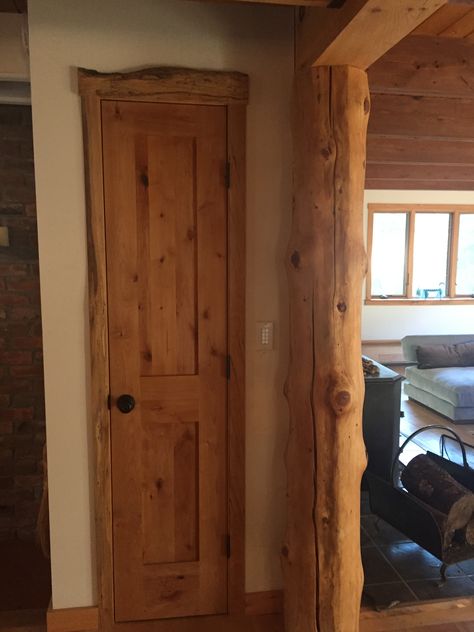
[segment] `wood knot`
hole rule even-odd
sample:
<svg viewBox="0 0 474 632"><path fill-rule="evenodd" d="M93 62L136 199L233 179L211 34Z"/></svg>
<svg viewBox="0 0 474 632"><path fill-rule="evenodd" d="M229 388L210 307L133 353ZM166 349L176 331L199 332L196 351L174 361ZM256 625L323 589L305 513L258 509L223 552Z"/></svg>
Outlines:
<svg viewBox="0 0 474 632"><path fill-rule="evenodd" d="M351 396L349 392L345 390L341 390L336 393L334 397L334 401L338 409L344 410L348 407L351 401Z"/></svg>
<svg viewBox="0 0 474 632"><path fill-rule="evenodd" d="M331 151L330 148L323 148L320 153L327 161L329 159L331 155Z"/></svg>
<svg viewBox="0 0 474 632"><path fill-rule="evenodd" d="M292 266L297 269L300 267L300 255L298 251L296 249L292 254L290 258Z"/></svg>
<svg viewBox="0 0 474 632"><path fill-rule="evenodd" d="M369 114L370 110L370 100L367 96L364 100L364 112L365 114Z"/></svg>
<svg viewBox="0 0 474 632"><path fill-rule="evenodd" d="M337 417L343 415L349 412L353 405L352 385L350 380L345 375L338 375L330 379L327 392L328 398L328 402Z"/></svg>
<svg viewBox="0 0 474 632"><path fill-rule="evenodd" d="M148 188L149 184L149 181L148 176L146 172L143 172L140 177L141 182L144 187L147 188Z"/></svg>
<svg viewBox="0 0 474 632"><path fill-rule="evenodd" d="M339 301L337 305L337 310L342 313L346 311L347 310L347 306L345 302L343 301Z"/></svg>
<svg viewBox="0 0 474 632"><path fill-rule="evenodd" d="M281 549L281 555L286 558L288 558L289 554L289 550L287 546L285 544Z"/></svg>

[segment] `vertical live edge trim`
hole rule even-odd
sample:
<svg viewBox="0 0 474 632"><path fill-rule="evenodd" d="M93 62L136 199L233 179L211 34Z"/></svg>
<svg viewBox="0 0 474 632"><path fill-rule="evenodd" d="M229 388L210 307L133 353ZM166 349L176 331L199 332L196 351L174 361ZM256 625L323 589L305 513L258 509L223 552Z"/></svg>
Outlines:
<svg viewBox="0 0 474 632"><path fill-rule="evenodd" d="M91 367L90 413L94 427L96 455L95 501L99 615L99 630L106 632L123 627L114 623L111 463L109 394L109 372L106 257L101 112L101 99L127 100L128 77L133 80L135 98L150 102L166 102L168 93L172 102L180 102L180 93L175 94L182 80L189 81L190 92L183 94L182 102L211 103L214 97L209 95L209 73L185 69L147 69L142 85L140 72L114 75L114 87L108 95L110 75L79 69L79 89L82 99L88 250L88 264ZM245 206L246 199L245 166L246 107L248 92L248 77L240 73L212 72L212 81L216 88L216 104L227 107L228 155L232 179L228 192L228 347L231 360L231 378L228 384L228 453L229 475L228 506L228 529L232 545L228 566L228 615L243 615L245 611ZM190 619L175 619L176 632L189 629ZM166 628L170 623L166 621L156 623L157 628ZM123 93L116 94L123 82ZM164 81L160 86L160 76L164 72ZM226 617L217 617L222 622ZM226 90L229 96L226 103Z"/></svg>
<svg viewBox="0 0 474 632"><path fill-rule="evenodd" d="M228 191L228 349L230 364L228 391L228 432L229 486L228 513L231 550L229 561L228 596L228 609L230 614L238 614L245 611L245 421L245 287L246 253L245 232L246 174L245 170L246 140L246 107L242 105L229 105L227 109L228 157L230 184Z"/></svg>
<svg viewBox="0 0 474 632"><path fill-rule="evenodd" d="M86 205L87 220L90 345L91 350L90 363L91 386L90 395L90 410L95 436L96 464L95 493L96 548L100 628L106 630L112 629L113 621L113 579L112 514L111 478L110 413L108 403L110 395L106 264L105 218L103 179L101 108L101 100L94 95L83 95L82 100L85 155Z"/></svg>
<svg viewBox="0 0 474 632"><path fill-rule="evenodd" d="M296 73L294 124L295 153L293 222L287 260L290 296L290 364L286 390L290 413L290 428L286 460L288 479L288 517L286 542L282 550L286 631L291 632L357 632L363 579L360 551L360 484L366 461L362 432L363 384L360 331L362 284L366 269L366 258L363 242L363 203L366 137L370 100L366 73L351 66L310 68Z"/></svg>

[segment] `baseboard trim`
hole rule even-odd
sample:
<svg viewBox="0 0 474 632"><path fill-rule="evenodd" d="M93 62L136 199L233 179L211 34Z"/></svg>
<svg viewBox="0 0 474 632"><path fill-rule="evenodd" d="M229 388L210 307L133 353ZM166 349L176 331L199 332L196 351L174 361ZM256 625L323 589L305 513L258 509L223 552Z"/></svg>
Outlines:
<svg viewBox="0 0 474 632"><path fill-rule="evenodd" d="M402 630L410 630L425 626L433 625L452 624L474 620L474 598L469 597L428 602L415 603L380 612L363 608L360 617L360 632L398 632ZM47 632L98 632L99 612L97 607L87 607L56 610L49 609L47 615ZM278 590L249 593L245 595L246 612L242 621L249 617L248 621L254 621L258 629L268 630L266 615L277 615L281 613L283 608L283 592ZM273 628L280 630L279 622L272 619ZM222 618L217 617L220 621L219 630L224 630L226 626L222 624ZM191 620L187 618L186 623L190 624Z"/></svg>
<svg viewBox="0 0 474 632"><path fill-rule="evenodd" d="M264 591L260 592L246 593L245 598L245 611L246 615L254 615L279 614L283 612L283 592L280 590L276 590L272 591Z"/></svg>
<svg viewBox="0 0 474 632"><path fill-rule="evenodd" d="M47 632L98 632L99 611L97 607L85 607L79 608L60 609L54 610L50 608L47 613ZM280 614L283 610L283 593L280 589L273 591L266 591L246 593L245 598L245 614L248 616L255 616L271 614Z"/></svg>
<svg viewBox="0 0 474 632"><path fill-rule="evenodd" d="M99 611L98 607L78 607L80 608L56 609L49 609L47 613L47 632L98 632L99 624Z"/></svg>

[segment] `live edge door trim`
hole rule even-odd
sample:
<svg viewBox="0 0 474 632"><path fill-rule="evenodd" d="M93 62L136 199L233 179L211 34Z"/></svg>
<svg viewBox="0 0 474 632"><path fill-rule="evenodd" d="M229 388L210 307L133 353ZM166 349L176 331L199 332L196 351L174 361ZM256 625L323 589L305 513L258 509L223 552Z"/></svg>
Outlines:
<svg viewBox="0 0 474 632"><path fill-rule="evenodd" d="M95 502L100 630L104 632L121 628L124 624L114 624L113 574L110 415L108 408L109 383L108 329L101 113L101 100L108 100L223 105L227 107L228 161L230 168L230 185L228 189L228 342L231 361L228 396L228 516L231 547L228 569L228 616L245 613L245 548L244 544L245 524L245 155L246 107L248 100L248 76L237 72L205 71L165 67L125 73L101 73L78 68L78 86L82 101L87 219L91 386L90 409L94 426L96 455ZM163 626L170 625L164 619Z"/></svg>

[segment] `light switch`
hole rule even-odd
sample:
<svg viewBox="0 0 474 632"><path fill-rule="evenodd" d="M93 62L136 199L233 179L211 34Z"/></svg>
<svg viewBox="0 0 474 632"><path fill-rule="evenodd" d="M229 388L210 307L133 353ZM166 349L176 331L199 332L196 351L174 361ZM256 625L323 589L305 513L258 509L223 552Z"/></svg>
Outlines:
<svg viewBox="0 0 474 632"><path fill-rule="evenodd" d="M9 242L9 234L8 227L4 226L0 226L0 246L3 247L7 247L10 245Z"/></svg>
<svg viewBox="0 0 474 632"><path fill-rule="evenodd" d="M257 349L264 350L272 350L274 345L274 323L270 321L261 321L257 323Z"/></svg>

